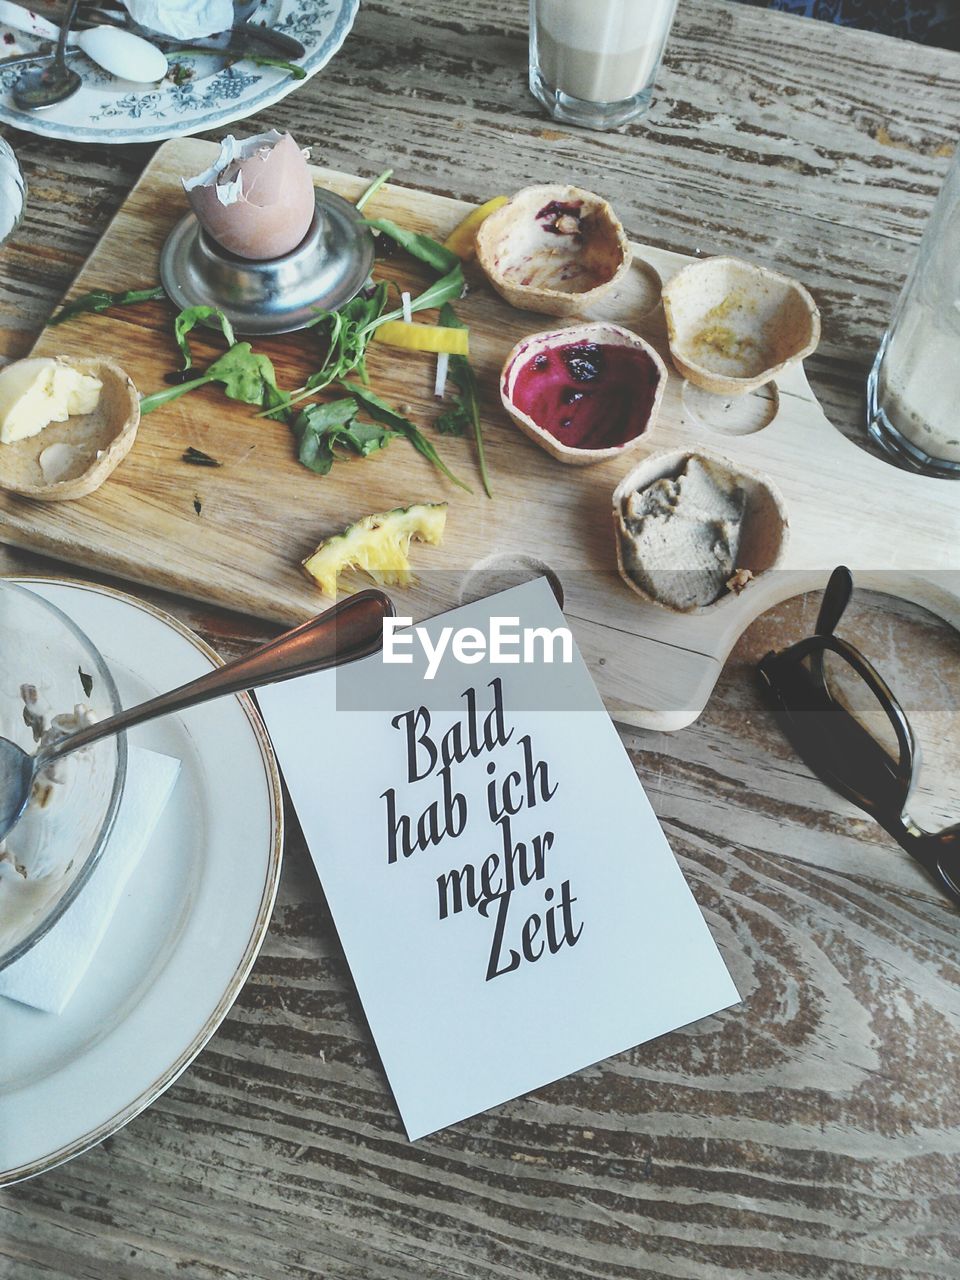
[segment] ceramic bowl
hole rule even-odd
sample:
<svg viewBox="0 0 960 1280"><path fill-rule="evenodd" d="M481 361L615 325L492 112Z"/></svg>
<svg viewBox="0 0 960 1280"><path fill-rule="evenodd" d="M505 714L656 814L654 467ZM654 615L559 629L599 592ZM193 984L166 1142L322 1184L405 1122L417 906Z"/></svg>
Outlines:
<svg viewBox="0 0 960 1280"><path fill-rule="evenodd" d="M625 584L644 601L675 612L704 614L729 605L754 582L781 562L788 542L789 522L784 500L770 480L760 474L745 470L721 455L705 450L670 450L649 455L622 479L613 492L613 510L618 570ZM629 572L630 545L625 536L626 505L632 493L644 491L661 479L678 477L692 457L707 462L744 491L745 501L736 566L743 573L736 589L724 591L714 602L695 608L677 609L643 588ZM652 571L672 578L690 570L692 565L678 563L665 570L658 568Z"/></svg>
<svg viewBox="0 0 960 1280"><path fill-rule="evenodd" d="M514 307L555 315L582 315L625 275L631 263L631 251L622 226L608 203L599 196L576 187L545 185L525 188L483 222L476 237L477 259L494 288Z"/></svg>
<svg viewBox="0 0 960 1280"><path fill-rule="evenodd" d="M0 488L22 496L49 502L82 498L97 489L124 459L135 441L140 419L139 396L129 376L111 360L58 356L58 362L100 379L103 384L98 405L92 413L72 416L64 422L52 423L36 435L0 446Z"/></svg>
<svg viewBox="0 0 960 1280"><path fill-rule="evenodd" d="M784 275L729 257L715 257L692 263L677 273L663 288L662 296L672 360L680 373L695 385L715 394L742 395L771 381L792 364L814 352L820 337L820 312L805 287Z"/></svg>
<svg viewBox="0 0 960 1280"><path fill-rule="evenodd" d="M534 334L514 346L503 367L500 383L502 404L520 430L558 461L571 465L595 464L628 453L644 441L657 416L667 378L666 368L658 353L640 337L623 327L605 322L597 322Z"/></svg>
<svg viewBox="0 0 960 1280"><path fill-rule="evenodd" d="M127 751L125 735L112 736L67 758L59 767L59 780L35 791L35 798L7 836L0 860L0 969L20 958L53 926L85 886L101 857L118 809L126 775ZM87 636L64 614L33 591L0 579L0 733L31 753L37 749L34 733L24 717L24 685L34 686L37 700L30 702L30 712L50 719L83 704L101 720L122 710L115 682L100 653Z"/></svg>

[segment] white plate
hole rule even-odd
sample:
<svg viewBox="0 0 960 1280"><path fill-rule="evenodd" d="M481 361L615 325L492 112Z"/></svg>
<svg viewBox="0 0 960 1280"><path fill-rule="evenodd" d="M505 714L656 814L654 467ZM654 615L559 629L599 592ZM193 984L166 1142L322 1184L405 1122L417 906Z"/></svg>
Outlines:
<svg viewBox="0 0 960 1280"><path fill-rule="evenodd" d="M158 88L113 78L80 53L70 63L83 76L84 86L67 101L39 112L22 112L13 103L12 88L24 67L0 69L0 121L38 135L86 143L116 143L149 142L214 129L268 107L306 81L295 79L288 71L243 60L226 67L223 58L201 54L170 56L193 73L178 86L168 78ZM298 61L308 79L321 70L339 49L353 25L360 0L263 0L253 19L296 37L306 48L306 55ZM38 40L0 25L0 51L4 54L37 48Z"/></svg>
<svg viewBox="0 0 960 1280"><path fill-rule="evenodd" d="M182 770L172 797L149 846L130 879L103 942L71 1001L61 1015L42 1013L0 996L0 1185L35 1175L77 1154L110 1135L158 1097L201 1050L227 1012L251 968L266 932L279 880L282 840L282 812L278 772L268 737L248 697L224 698L131 731L130 741L182 759ZM17 579L62 609L91 637L108 662L126 706L209 671L220 662L212 650L176 620L124 594L104 588L44 579Z"/></svg>

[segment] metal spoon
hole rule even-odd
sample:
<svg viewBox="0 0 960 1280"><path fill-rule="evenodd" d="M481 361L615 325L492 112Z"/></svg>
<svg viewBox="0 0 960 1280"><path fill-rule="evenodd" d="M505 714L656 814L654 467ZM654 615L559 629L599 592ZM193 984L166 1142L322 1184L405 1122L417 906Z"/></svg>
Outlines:
<svg viewBox="0 0 960 1280"><path fill-rule="evenodd" d="M76 72L67 66L65 54L68 34L75 17L80 0L70 0L60 28L54 60L50 66L29 69L20 76L13 88L14 104L22 110L39 110L62 102L78 91L82 84L82 79Z"/></svg>
<svg viewBox="0 0 960 1280"><path fill-rule="evenodd" d="M40 749L35 755L29 755L9 739L0 736L0 841L5 837L27 807L36 776L61 757L134 726L217 697L259 687L352 661L377 651L382 645L383 620L396 612L391 599L382 591L368 590L359 593L261 647L174 690L80 730Z"/></svg>
<svg viewBox="0 0 960 1280"><path fill-rule="evenodd" d="M113 24L99 26L77 16L68 37L66 57L80 49L89 59L117 78L142 83L157 83L168 73L167 59L156 45L128 30ZM0 0L0 19L4 24L28 33L47 42L57 42L61 28L38 12L8 0ZM18 61L24 63L39 62L54 55L42 49L0 60L0 67L14 65Z"/></svg>
<svg viewBox="0 0 960 1280"><path fill-rule="evenodd" d="M233 56L278 56L294 61L304 56L306 49L302 42L287 34L254 22L242 21L223 32L203 37L175 38L137 22L126 12L121 13L108 7L92 7L86 12L96 21L128 30L148 40L163 51L186 50L208 51Z"/></svg>
<svg viewBox="0 0 960 1280"><path fill-rule="evenodd" d="M51 51L42 49L30 52L22 52L17 54L0 57L0 71L18 65L39 64L50 63L56 55ZM78 48L72 48L68 47L65 52L65 57L70 58L76 56L82 51Z"/></svg>

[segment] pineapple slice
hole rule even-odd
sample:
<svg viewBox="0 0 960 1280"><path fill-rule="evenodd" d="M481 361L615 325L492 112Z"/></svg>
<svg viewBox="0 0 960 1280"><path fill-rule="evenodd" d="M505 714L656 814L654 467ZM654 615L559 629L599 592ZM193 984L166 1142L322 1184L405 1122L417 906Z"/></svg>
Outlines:
<svg viewBox="0 0 960 1280"><path fill-rule="evenodd" d="M444 503L416 504L366 516L346 528L342 533L324 540L302 563L304 570L318 585L323 593L334 599L337 595L339 575L348 568L362 569L382 585L404 585L411 580L410 564L407 553L412 539L437 545L442 541L448 504Z"/></svg>

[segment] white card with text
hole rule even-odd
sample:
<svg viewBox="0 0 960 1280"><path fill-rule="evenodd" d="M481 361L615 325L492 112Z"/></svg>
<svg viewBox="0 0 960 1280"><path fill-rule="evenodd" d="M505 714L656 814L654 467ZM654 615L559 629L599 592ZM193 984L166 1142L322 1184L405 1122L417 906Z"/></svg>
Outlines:
<svg viewBox="0 0 960 1280"><path fill-rule="evenodd" d="M352 665L263 689L258 697L407 1133L413 1140L736 1003L740 998L579 653L559 632L566 624L547 583L540 578L426 622L426 649L413 628L398 635L396 651L411 661L388 664L381 653ZM500 654L484 652L481 640L500 626Z"/></svg>

